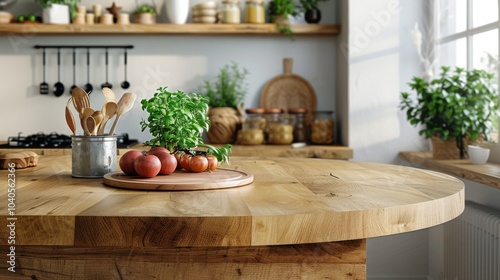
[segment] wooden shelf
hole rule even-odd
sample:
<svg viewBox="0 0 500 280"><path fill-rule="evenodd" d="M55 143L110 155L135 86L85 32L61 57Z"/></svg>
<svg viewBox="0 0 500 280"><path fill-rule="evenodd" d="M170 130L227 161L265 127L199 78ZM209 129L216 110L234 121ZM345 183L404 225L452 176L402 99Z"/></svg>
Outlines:
<svg viewBox="0 0 500 280"><path fill-rule="evenodd" d="M159 24L147 25L141 24L119 25L74 25L72 24L66 25L34 24L24 23L26 24L11 23L9 24L0 24L0 35L19 34L64 35L278 35L282 36L276 28L276 24L186 24L182 25L168 24ZM294 35L338 35L340 32L340 25L328 24L302 24L290 26Z"/></svg>
<svg viewBox="0 0 500 280"><path fill-rule="evenodd" d="M434 160L431 152L400 152L399 157L407 162L428 168L437 171L442 172L482 184L495 188L500 189L500 164L488 162L487 164L481 165L473 165L469 159L457 160Z"/></svg>

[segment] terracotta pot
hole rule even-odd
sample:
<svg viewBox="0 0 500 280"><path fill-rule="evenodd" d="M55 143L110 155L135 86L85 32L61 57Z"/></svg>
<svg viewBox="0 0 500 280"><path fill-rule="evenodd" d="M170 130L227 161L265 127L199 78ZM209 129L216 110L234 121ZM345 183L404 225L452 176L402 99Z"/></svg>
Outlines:
<svg viewBox="0 0 500 280"><path fill-rule="evenodd" d="M211 143L218 144L234 143L237 134L237 130L240 125L242 121L242 117L241 113L237 109L229 107L215 107L209 109L208 115L211 123L208 131L207 136Z"/></svg>

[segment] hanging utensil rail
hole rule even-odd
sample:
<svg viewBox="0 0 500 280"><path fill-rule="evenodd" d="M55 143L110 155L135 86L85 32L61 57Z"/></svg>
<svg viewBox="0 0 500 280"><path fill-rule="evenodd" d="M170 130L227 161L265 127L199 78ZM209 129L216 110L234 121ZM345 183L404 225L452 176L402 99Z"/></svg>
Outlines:
<svg viewBox="0 0 500 280"><path fill-rule="evenodd" d="M35 45L34 48L37 49L52 49L50 48L57 49L107 49L105 48L112 49L132 49L135 47L132 45Z"/></svg>

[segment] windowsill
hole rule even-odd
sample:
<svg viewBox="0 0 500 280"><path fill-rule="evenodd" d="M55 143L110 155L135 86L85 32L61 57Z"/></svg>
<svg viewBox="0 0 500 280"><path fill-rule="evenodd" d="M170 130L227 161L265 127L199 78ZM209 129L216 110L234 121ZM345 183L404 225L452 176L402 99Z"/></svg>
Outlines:
<svg viewBox="0 0 500 280"><path fill-rule="evenodd" d="M400 158L413 164L415 164L448 174L486 185L495 188L500 189L500 164L488 162L486 165L473 165L468 159L460 160L433 160L431 152L400 152L399 155Z"/></svg>

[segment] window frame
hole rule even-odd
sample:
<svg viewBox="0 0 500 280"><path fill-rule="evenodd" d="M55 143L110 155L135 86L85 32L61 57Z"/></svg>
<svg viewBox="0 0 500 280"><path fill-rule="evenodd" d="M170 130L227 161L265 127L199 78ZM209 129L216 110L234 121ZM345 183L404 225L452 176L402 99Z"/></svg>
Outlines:
<svg viewBox="0 0 500 280"><path fill-rule="evenodd" d="M473 0L466 0L466 29L460 32L443 36L440 33L440 17L442 14L440 8L440 1L432 1L433 3L434 12L431 18L433 20L432 25L437 31L434 38L438 49L441 45L462 39L466 39L466 67L469 71L473 69L473 55L474 51L473 40L473 36L482 33L491 31L496 29L499 42L497 52L500 57L500 0L497 0L497 12L498 16L496 21L484 25L473 27ZM489 160L491 162L500 163L500 138L498 143L487 144L491 149ZM498 88L500 89L500 62L496 72ZM500 135L500 126L497 129ZM437 61L441 61L439 57Z"/></svg>

